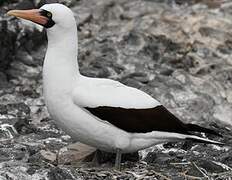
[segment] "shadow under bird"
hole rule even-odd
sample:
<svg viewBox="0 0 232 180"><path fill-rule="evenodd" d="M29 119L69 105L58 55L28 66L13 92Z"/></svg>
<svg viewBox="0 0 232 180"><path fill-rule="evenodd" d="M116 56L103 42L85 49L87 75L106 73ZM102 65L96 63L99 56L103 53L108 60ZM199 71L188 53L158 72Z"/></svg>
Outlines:
<svg viewBox="0 0 232 180"><path fill-rule="evenodd" d="M132 152L147 148L156 144L167 142L189 140L196 142L223 145L222 143L204 138L194 135L194 132L202 132L222 137L221 135L213 130L193 124L185 124L170 112L155 99L141 90L127 86L119 82L108 79L94 78L86 77L80 74L77 61L77 51L78 47L77 38L77 28L75 19L71 10L64 5L55 3L56 4L46 4L39 9L25 10L10 10L7 14L32 21L45 27L47 32L48 41L48 45L43 67L43 91L46 105L51 116L62 129L74 139L102 150L116 153L116 159L115 164L116 168L120 168L121 154Z"/></svg>

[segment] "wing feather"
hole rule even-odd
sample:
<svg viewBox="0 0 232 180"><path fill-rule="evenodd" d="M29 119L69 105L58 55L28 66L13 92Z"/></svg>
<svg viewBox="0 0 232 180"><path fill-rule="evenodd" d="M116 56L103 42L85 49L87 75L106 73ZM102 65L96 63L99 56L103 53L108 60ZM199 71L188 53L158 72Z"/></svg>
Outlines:
<svg viewBox="0 0 232 180"><path fill-rule="evenodd" d="M88 78L85 82L80 82L74 90L73 89L72 96L73 100L75 104L81 107L89 107L94 108L92 107L106 106L111 107L132 108L139 109L152 108L157 106L161 104L155 99L149 95L142 91L138 89L124 85L119 82L107 79Z"/></svg>

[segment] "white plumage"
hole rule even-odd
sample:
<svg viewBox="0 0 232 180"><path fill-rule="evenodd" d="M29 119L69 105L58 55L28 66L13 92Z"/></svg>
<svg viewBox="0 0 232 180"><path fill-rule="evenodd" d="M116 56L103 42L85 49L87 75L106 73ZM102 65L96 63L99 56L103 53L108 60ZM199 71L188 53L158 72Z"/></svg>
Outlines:
<svg viewBox="0 0 232 180"><path fill-rule="evenodd" d="M72 96L74 103L80 107L93 107L104 106L117 107L128 108L143 109L155 107L161 104L156 100L147 94L142 91L135 88L129 87L119 82L112 80L108 79L90 78L82 76L78 82L77 87L73 91Z"/></svg>

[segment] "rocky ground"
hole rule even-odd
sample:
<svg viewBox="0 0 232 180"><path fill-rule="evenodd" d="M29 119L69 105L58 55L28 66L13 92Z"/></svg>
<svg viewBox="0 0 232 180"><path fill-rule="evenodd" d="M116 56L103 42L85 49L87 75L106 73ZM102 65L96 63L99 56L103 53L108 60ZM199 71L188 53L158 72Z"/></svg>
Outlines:
<svg viewBox="0 0 232 180"><path fill-rule="evenodd" d="M214 129L223 134L224 138L208 137L224 142L225 146L221 147L213 145L195 144L189 142L183 143L168 143L156 146L140 152L140 160L135 162L137 156L130 156L123 162L123 170L119 172L111 168L114 157L109 155L101 160L101 165L94 167L88 163L77 163L79 146L74 144L71 138L58 128L48 114L42 97L41 74L43 59L46 49L46 39L45 32L39 27L25 21L5 16L6 11L15 8L26 9L38 7L49 1L29 0L0 1L0 129L0 180L29 180L99 179L232 179L232 173L232 90L232 2L223 0L194 0L190 1L180 0L168 0L164 1L154 0L113 0L109 1L99 0L63 0L62 2L71 7L75 14L78 21L79 45L79 63L82 74L94 77L104 77L114 79L147 92L157 99L183 121L195 123Z"/></svg>

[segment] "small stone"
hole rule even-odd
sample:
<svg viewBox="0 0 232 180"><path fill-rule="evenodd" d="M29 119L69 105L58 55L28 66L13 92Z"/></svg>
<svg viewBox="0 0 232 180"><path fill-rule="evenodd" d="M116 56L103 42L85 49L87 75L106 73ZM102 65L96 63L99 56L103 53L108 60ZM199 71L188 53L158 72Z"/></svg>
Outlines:
<svg viewBox="0 0 232 180"><path fill-rule="evenodd" d="M85 30L83 33L84 37L86 38L90 38L92 35L91 30Z"/></svg>
<svg viewBox="0 0 232 180"><path fill-rule="evenodd" d="M29 56L29 53L25 51L18 51L16 55L16 59L21 61L25 64L30 66L34 66L34 62L35 64L34 60L30 54Z"/></svg>
<svg viewBox="0 0 232 180"><path fill-rule="evenodd" d="M82 178L78 177L78 175L74 173L69 169L64 167L55 167L51 169L50 170L48 173L48 179L55 180L77 180Z"/></svg>
<svg viewBox="0 0 232 180"><path fill-rule="evenodd" d="M80 143L74 143L76 144L71 144L66 147L63 148L59 150L58 159L58 164L69 164L81 162L85 160L85 158L86 158L92 154L96 151L96 148L94 148L90 146Z"/></svg>
<svg viewBox="0 0 232 180"><path fill-rule="evenodd" d="M173 71L172 69L164 69L160 71L160 74L167 76L168 76L172 75Z"/></svg>
<svg viewBox="0 0 232 180"><path fill-rule="evenodd" d="M200 167L204 168L207 172L214 173L220 173L225 171L225 169L221 166L218 165L218 164L211 162L213 161L207 160L202 160L198 163Z"/></svg>
<svg viewBox="0 0 232 180"><path fill-rule="evenodd" d="M149 152L145 158L144 161L150 164L155 164L153 163L158 164L162 164L166 163L172 159L173 159L172 157L167 154L163 153L161 153Z"/></svg>
<svg viewBox="0 0 232 180"><path fill-rule="evenodd" d="M18 2L15 8L18 9L31 9L35 8L33 2L29 0L22 0L24 1L19 1L19 4Z"/></svg>
<svg viewBox="0 0 232 180"><path fill-rule="evenodd" d="M184 75L179 75L175 77L176 79L180 81L180 82L184 84L186 81L186 79Z"/></svg>
<svg viewBox="0 0 232 180"><path fill-rule="evenodd" d="M43 158L48 161L54 163L56 160L56 154L48 150L40 150L40 153Z"/></svg>

